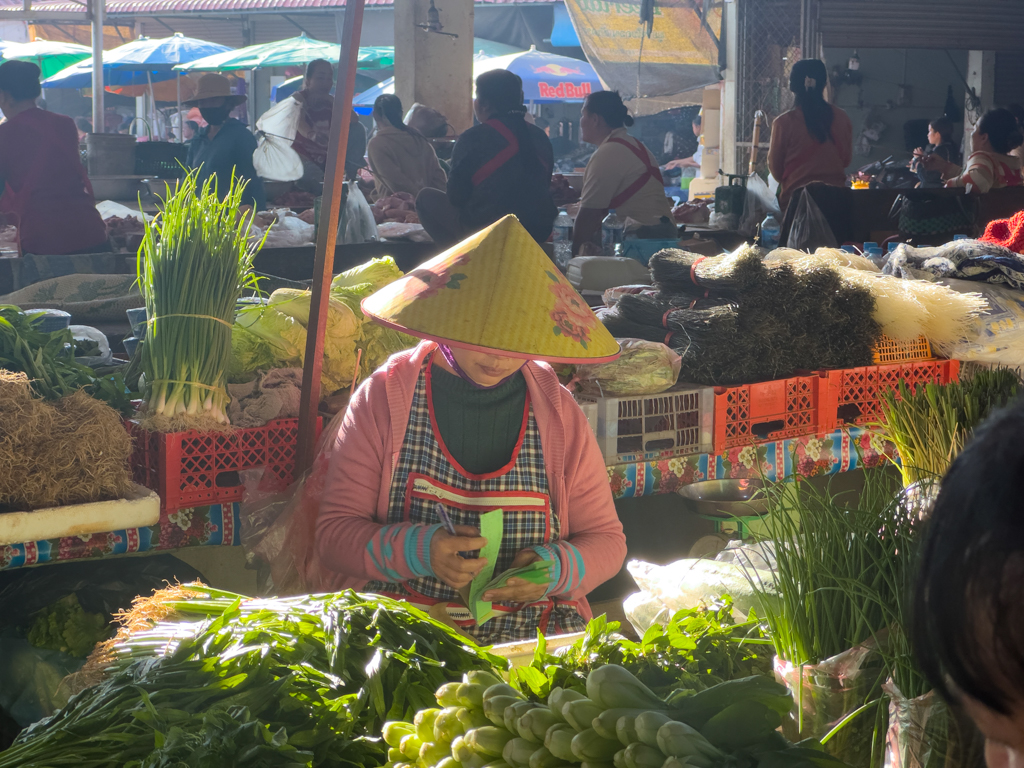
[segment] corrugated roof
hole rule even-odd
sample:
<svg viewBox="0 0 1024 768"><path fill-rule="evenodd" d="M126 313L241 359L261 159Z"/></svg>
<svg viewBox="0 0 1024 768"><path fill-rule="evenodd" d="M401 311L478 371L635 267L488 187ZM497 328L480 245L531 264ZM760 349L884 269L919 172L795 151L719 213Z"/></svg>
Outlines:
<svg viewBox="0 0 1024 768"><path fill-rule="evenodd" d="M346 5L346 0L106 0L106 11L107 15L150 15L248 11L253 12L279 12L283 10L341 8ZM80 13L85 15L84 3L67 0L42 0L31 4L32 11L44 13ZM475 0L477 5L553 4L559 0ZM0 12L20 12L24 6L18 0L0 0ZM396 0L366 0L366 6L393 6Z"/></svg>

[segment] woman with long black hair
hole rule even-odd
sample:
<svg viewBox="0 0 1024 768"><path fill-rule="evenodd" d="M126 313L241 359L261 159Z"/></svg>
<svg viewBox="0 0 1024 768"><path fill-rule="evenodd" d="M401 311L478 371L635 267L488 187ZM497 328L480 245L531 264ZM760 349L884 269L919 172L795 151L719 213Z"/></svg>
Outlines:
<svg viewBox="0 0 1024 768"><path fill-rule="evenodd" d="M773 122L768 161L770 171L780 185L780 206L784 212L794 191L813 182L820 182L836 186L844 186L846 181L846 169L852 160L852 124L846 112L826 102L823 94L827 81L827 72L823 62L816 59L807 59L796 63L790 73L790 89L796 96L796 107L781 115Z"/></svg>
<svg viewBox="0 0 1024 768"><path fill-rule="evenodd" d="M493 70L477 76L474 112L480 123L461 134L454 147L446 191L426 188L417 196L417 209L422 224L435 242L449 246L509 214L514 214L536 241L545 242L550 235L557 212L550 191L553 157L551 142L542 130L526 122L521 78L505 70Z"/></svg>
<svg viewBox="0 0 1024 768"><path fill-rule="evenodd" d="M446 178L431 143L416 130L403 121L403 107L399 98L391 94L383 94L376 99L372 113L376 129L367 146L369 166L375 180L375 200L401 191L415 196L426 187L438 188L446 185Z"/></svg>

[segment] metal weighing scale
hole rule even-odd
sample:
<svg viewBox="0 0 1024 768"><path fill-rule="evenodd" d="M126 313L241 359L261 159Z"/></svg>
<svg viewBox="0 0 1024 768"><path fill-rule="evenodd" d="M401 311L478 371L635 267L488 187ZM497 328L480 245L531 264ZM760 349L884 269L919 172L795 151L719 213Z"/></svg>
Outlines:
<svg viewBox="0 0 1024 768"><path fill-rule="evenodd" d="M711 480L694 483L680 488L677 494L695 503L698 516L715 523L715 534L700 538L691 549L690 557L712 557L723 549L733 539L747 539L750 535L750 526L768 512L764 494L765 486L760 478Z"/></svg>

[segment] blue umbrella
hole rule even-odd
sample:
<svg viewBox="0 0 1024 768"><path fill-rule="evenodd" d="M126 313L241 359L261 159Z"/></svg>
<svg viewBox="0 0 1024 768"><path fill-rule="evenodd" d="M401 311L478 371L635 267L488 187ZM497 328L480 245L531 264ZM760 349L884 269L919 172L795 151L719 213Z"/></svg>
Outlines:
<svg viewBox="0 0 1024 768"><path fill-rule="evenodd" d="M540 52L531 46L531 50L495 57L480 54L474 55L474 78L487 71L498 69L505 69L519 75L523 81L524 101L528 102L582 102L590 92L602 90L603 86L592 66L587 62L559 55ZM352 101L357 114L370 114L375 100L380 95L394 93L394 78L390 78L359 95Z"/></svg>
<svg viewBox="0 0 1024 768"><path fill-rule="evenodd" d="M529 51L490 58L476 63L474 67L474 77L494 69L505 69L521 77L523 82L524 100L528 102L582 102L589 93L602 90L603 86L593 67L586 61L538 51L532 45Z"/></svg>
<svg viewBox="0 0 1024 768"><path fill-rule="evenodd" d="M186 37L177 32L172 37L157 39L142 37L103 53L104 85L117 87L140 85L174 79L179 74L172 71L174 66L211 55L233 50L226 46ZM92 60L85 60L69 67L42 82L44 88L91 88Z"/></svg>

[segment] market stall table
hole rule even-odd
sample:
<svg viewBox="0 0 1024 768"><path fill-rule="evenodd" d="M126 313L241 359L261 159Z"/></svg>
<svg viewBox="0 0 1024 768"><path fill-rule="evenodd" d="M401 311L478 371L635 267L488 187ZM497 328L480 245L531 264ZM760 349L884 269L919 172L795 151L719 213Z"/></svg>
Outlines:
<svg viewBox="0 0 1024 768"><path fill-rule="evenodd" d="M894 455L892 447L867 430L853 427L821 435L813 435L731 449L720 455L704 453L658 460L608 466L608 473L613 495L617 499L674 493L682 486L708 479L762 477L772 481L798 472L809 477L835 474L880 465ZM156 526L0 546L0 570L80 559L205 546L240 546L240 506L237 502L163 511Z"/></svg>

